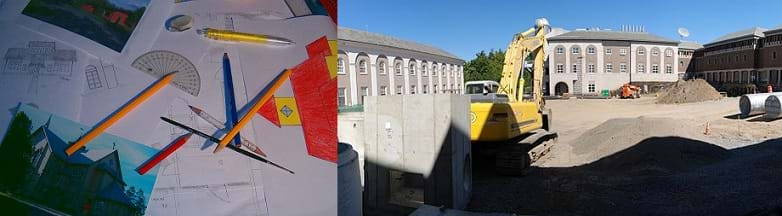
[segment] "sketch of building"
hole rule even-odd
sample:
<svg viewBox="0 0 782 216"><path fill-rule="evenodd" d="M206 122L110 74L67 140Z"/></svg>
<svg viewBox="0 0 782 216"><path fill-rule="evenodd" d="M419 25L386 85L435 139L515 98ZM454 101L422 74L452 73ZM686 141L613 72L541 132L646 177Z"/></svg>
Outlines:
<svg viewBox="0 0 782 216"><path fill-rule="evenodd" d="M116 70L113 64L105 64L101 59L96 63L87 65L84 70L86 78L87 83L87 87L91 90L102 89L111 89L115 88L120 85L116 74Z"/></svg>
<svg viewBox="0 0 782 216"><path fill-rule="evenodd" d="M30 41L27 48L11 48L7 49L4 59L3 74L37 75L71 76L73 66L77 60L76 51L71 49L57 50L55 42L39 41Z"/></svg>

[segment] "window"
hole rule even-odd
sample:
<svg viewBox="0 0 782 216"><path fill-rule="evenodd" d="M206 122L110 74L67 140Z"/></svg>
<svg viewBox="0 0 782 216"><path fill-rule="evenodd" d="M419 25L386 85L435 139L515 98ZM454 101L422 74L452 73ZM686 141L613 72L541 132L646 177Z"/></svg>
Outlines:
<svg viewBox="0 0 782 216"><path fill-rule="evenodd" d="M361 94L359 100L359 104L363 104L364 98L369 95L369 88L367 87L361 87L360 89Z"/></svg>
<svg viewBox="0 0 782 216"><path fill-rule="evenodd" d="M556 53L559 54L563 54L564 52L564 47L557 47L556 49Z"/></svg>
<svg viewBox="0 0 782 216"><path fill-rule="evenodd" d="M449 66L449 69L450 77L454 77L455 67L451 66Z"/></svg>
<svg viewBox="0 0 782 216"><path fill-rule="evenodd" d="M625 63L621 63L623 64L620 64L620 72L627 72L627 65Z"/></svg>
<svg viewBox="0 0 782 216"><path fill-rule="evenodd" d="M657 64L653 64L652 67L652 73L659 73L659 66Z"/></svg>
<svg viewBox="0 0 782 216"><path fill-rule="evenodd" d="M680 66L684 66L684 62L682 61L680 61Z"/></svg>
<svg viewBox="0 0 782 216"><path fill-rule="evenodd" d="M428 92L428 85L423 85L422 92L423 94L427 94Z"/></svg>
<svg viewBox="0 0 782 216"><path fill-rule="evenodd" d="M590 93L594 93L596 90L596 86L594 82L595 81L590 81L590 83L588 85L588 92Z"/></svg>
<svg viewBox="0 0 782 216"><path fill-rule="evenodd" d="M638 49L638 55L644 55L645 53L645 49Z"/></svg>
<svg viewBox="0 0 782 216"><path fill-rule="evenodd" d="M381 86L380 89L380 95L383 96L387 95L388 91L388 90L387 86Z"/></svg>
<svg viewBox="0 0 782 216"><path fill-rule="evenodd" d="M416 75L416 67L415 62L411 62L409 65L409 75Z"/></svg>
<svg viewBox="0 0 782 216"><path fill-rule="evenodd" d="M346 96L346 88L339 88L338 91L338 105L339 107L343 107L347 105Z"/></svg>
<svg viewBox="0 0 782 216"><path fill-rule="evenodd" d="M580 48L578 47L573 47L572 50L572 54L579 54L580 52Z"/></svg>
<svg viewBox="0 0 782 216"><path fill-rule="evenodd" d="M415 85L411 85L410 88L410 94L416 94L416 90L417 90Z"/></svg>
<svg viewBox="0 0 782 216"><path fill-rule="evenodd" d="M428 76L427 67L425 63L423 64L422 65L421 72L422 76Z"/></svg>
<svg viewBox="0 0 782 216"><path fill-rule="evenodd" d="M447 88L445 84L442 84L442 87L441 92L443 93L447 93Z"/></svg>
<svg viewBox="0 0 782 216"><path fill-rule="evenodd" d="M337 73L340 74L345 74L344 65L344 61L341 57L339 60L338 58L337 67Z"/></svg>
<svg viewBox="0 0 782 216"><path fill-rule="evenodd" d="M564 73L564 65L562 64L557 64L556 67L556 73Z"/></svg>
<svg viewBox="0 0 782 216"><path fill-rule="evenodd" d="M666 64L665 73L668 74L672 74L673 72L672 66L670 64Z"/></svg>
<svg viewBox="0 0 782 216"><path fill-rule="evenodd" d="M595 54L595 48L593 47L588 47L587 49L587 53L590 54Z"/></svg>
<svg viewBox="0 0 782 216"><path fill-rule="evenodd" d="M652 52L653 57L654 56L658 56L659 54L659 50L653 49Z"/></svg>
<svg viewBox="0 0 782 216"><path fill-rule="evenodd" d="M606 64L605 68L605 72L612 72L613 66L612 68L612 64Z"/></svg>
<svg viewBox="0 0 782 216"><path fill-rule="evenodd" d="M623 48L621 49L620 50L620 55L623 56L627 54L627 49Z"/></svg>
<svg viewBox="0 0 782 216"><path fill-rule="evenodd" d="M441 76L445 77L446 76L445 74L446 70L446 66L444 64L441 68L441 72L440 70Z"/></svg>
<svg viewBox="0 0 782 216"><path fill-rule="evenodd" d="M672 57L673 55L673 51L669 49L667 50L666 51L666 56L668 57Z"/></svg>
<svg viewBox="0 0 782 216"><path fill-rule="evenodd" d="M378 70L379 74L384 75L386 75L386 66L385 62L382 61L378 63Z"/></svg>
<svg viewBox="0 0 782 216"><path fill-rule="evenodd" d="M402 85L397 85L396 90L396 94L397 94L401 95L403 90L402 87Z"/></svg>
<svg viewBox="0 0 782 216"><path fill-rule="evenodd" d="M612 49L610 48L606 48L605 50L605 54L610 55L612 54Z"/></svg>
<svg viewBox="0 0 782 216"><path fill-rule="evenodd" d="M433 85L433 91L436 95L438 92L438 85Z"/></svg>
<svg viewBox="0 0 782 216"><path fill-rule="evenodd" d="M432 76L437 76L438 74L436 63L434 66L433 64L432 71Z"/></svg>
<svg viewBox="0 0 782 216"><path fill-rule="evenodd" d="M777 57L777 52L773 52L772 55L772 59L776 59Z"/></svg>
<svg viewBox="0 0 782 216"><path fill-rule="evenodd" d="M595 73L595 65L593 64L589 64L588 67L588 73Z"/></svg>
<svg viewBox="0 0 782 216"><path fill-rule="evenodd" d="M637 73L645 73L645 65L643 64L637 64Z"/></svg>
<svg viewBox="0 0 782 216"><path fill-rule="evenodd" d="M398 75L402 75L402 66L400 62L396 62L398 63L395 63L395 74Z"/></svg>
<svg viewBox="0 0 782 216"><path fill-rule="evenodd" d="M359 63L359 73L362 74L368 74L367 69L367 65L365 60L360 60Z"/></svg>
<svg viewBox="0 0 782 216"><path fill-rule="evenodd" d="M578 66L577 64L573 64L572 67L572 73L577 73L578 71Z"/></svg>
<svg viewBox="0 0 782 216"><path fill-rule="evenodd" d="M748 58L747 59L747 55L744 55L743 58L745 62L746 62Z"/></svg>

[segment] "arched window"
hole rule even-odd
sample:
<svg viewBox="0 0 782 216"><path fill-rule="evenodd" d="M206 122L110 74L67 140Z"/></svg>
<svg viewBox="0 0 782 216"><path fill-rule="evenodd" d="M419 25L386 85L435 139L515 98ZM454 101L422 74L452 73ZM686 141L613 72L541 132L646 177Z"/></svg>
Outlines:
<svg viewBox="0 0 782 216"><path fill-rule="evenodd" d="M400 62L396 62L398 63L395 63L395 74L398 75L402 75L402 64Z"/></svg>
<svg viewBox="0 0 782 216"><path fill-rule="evenodd" d="M368 74L367 69L367 65L365 60L360 60L359 63L359 73L362 74Z"/></svg>
<svg viewBox="0 0 782 216"><path fill-rule="evenodd" d="M411 62L409 65L409 74L412 75L416 75L416 71L415 62Z"/></svg>
<svg viewBox="0 0 782 216"><path fill-rule="evenodd" d="M339 58L337 64L337 73L340 74L345 74L344 65L344 60L341 58Z"/></svg>
<svg viewBox="0 0 782 216"><path fill-rule="evenodd" d="M378 64L378 73L382 75L385 75L386 73L386 65L384 61L380 61Z"/></svg>
<svg viewBox="0 0 782 216"><path fill-rule="evenodd" d="M436 64L433 64L432 69L432 76L436 76L438 75L437 68Z"/></svg>
<svg viewBox="0 0 782 216"><path fill-rule="evenodd" d="M421 70L422 76L428 76L427 68L426 63L422 63L422 67Z"/></svg>
<svg viewBox="0 0 782 216"><path fill-rule="evenodd" d="M444 64L441 68L440 75L441 73L441 76L445 77L446 75L446 67Z"/></svg>

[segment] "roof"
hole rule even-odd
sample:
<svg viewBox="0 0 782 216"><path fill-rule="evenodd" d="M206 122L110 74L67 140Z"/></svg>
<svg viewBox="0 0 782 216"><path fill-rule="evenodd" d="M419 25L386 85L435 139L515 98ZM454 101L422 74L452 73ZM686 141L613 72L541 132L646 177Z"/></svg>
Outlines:
<svg viewBox="0 0 782 216"><path fill-rule="evenodd" d="M28 55L28 50L25 48L8 48L4 57L7 60L13 59L20 60L24 60Z"/></svg>
<svg viewBox="0 0 782 216"><path fill-rule="evenodd" d="M451 58L461 60L460 58L448 52L436 47L400 39L384 35L348 28L339 26L338 31L338 40L359 42L364 43L397 48L403 49Z"/></svg>
<svg viewBox="0 0 782 216"><path fill-rule="evenodd" d="M572 40L598 40L621 41L634 41L643 42L666 43L677 43L679 42L670 39L649 33L645 32L631 32L609 31L573 31L565 33L552 37L547 40L551 41Z"/></svg>
<svg viewBox="0 0 782 216"><path fill-rule="evenodd" d="M686 41L680 41L679 45L678 47L680 48L696 50L697 49L703 48L703 45L696 42Z"/></svg>
<svg viewBox="0 0 782 216"><path fill-rule="evenodd" d="M74 50L56 50L54 55L54 59L56 60L67 61L76 61L76 51Z"/></svg>
<svg viewBox="0 0 782 216"><path fill-rule="evenodd" d="M70 164L84 165L88 166L94 164L95 162L107 157L113 156L118 151L114 150L90 150L83 148L79 150L70 156L65 155L65 150L69 145L53 132L44 124L41 128L45 134L45 136L54 155L64 161ZM121 170L101 165L97 167L104 170L119 181L124 183L124 179L122 177Z"/></svg>
<svg viewBox="0 0 782 216"><path fill-rule="evenodd" d="M775 33L782 32L782 25L780 25L775 27L771 29L770 29L763 33L766 34Z"/></svg>
<svg viewBox="0 0 782 216"><path fill-rule="evenodd" d="M752 36L761 37L765 36L763 32L768 30L768 29L757 27L753 27L751 28L742 30L726 34L718 38L713 41L706 44L704 44L704 46L708 46L723 42L729 41L737 39Z"/></svg>

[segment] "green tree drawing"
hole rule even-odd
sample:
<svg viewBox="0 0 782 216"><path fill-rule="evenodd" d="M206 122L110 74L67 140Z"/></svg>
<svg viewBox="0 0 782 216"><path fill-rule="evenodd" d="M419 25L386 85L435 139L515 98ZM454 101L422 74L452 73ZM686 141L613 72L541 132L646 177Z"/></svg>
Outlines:
<svg viewBox="0 0 782 216"><path fill-rule="evenodd" d="M133 213L135 215L143 215L145 211L146 207L145 202L145 197L142 189L131 186L131 187L127 189L125 193L127 194L130 199L132 203Z"/></svg>
<svg viewBox="0 0 782 216"><path fill-rule="evenodd" d="M8 192L16 192L21 190L26 176L31 166L32 147L30 130L31 128L31 121L27 115L23 112L19 112L14 118L5 136L0 144L0 170L4 170L4 174L0 176L0 190Z"/></svg>
<svg viewBox="0 0 782 216"><path fill-rule="evenodd" d="M490 50L489 52L483 51L477 53L475 58L467 62L464 67L465 75L465 81L490 80L499 81L501 77L505 54L504 50Z"/></svg>

